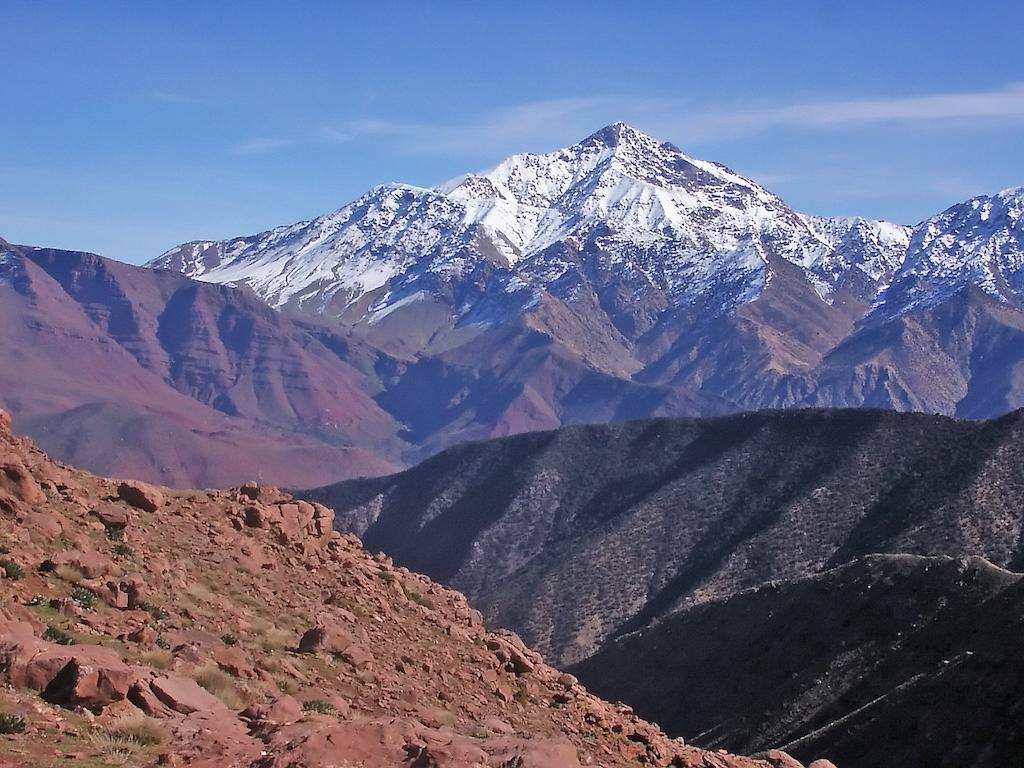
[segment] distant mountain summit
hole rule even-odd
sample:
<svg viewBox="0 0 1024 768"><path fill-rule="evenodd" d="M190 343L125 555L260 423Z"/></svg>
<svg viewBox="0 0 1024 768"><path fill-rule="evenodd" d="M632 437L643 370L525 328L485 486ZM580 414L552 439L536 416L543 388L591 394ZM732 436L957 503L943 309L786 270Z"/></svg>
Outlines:
<svg viewBox="0 0 1024 768"><path fill-rule="evenodd" d="M1016 187L991 196L978 196L949 208L915 227L906 254L890 285L879 295L877 315L886 318L917 308L936 307L967 285L976 286L990 296L1017 307L1024 306L1024 187Z"/></svg>
<svg viewBox="0 0 1024 768"><path fill-rule="evenodd" d="M297 308L355 323L376 324L416 302L438 300L448 305L455 321L493 324L535 306L544 291L573 302L583 288L575 276L576 261L565 249L599 252L599 266L645 293L658 294L667 306L699 306L715 315L760 297L779 260L795 265L826 301L836 289L857 281L857 292L870 294L896 270L909 238L909 229L884 222L803 217L761 186L719 164L698 160L623 123L615 123L569 147L547 154L516 154L484 173L463 175L430 189L396 184L377 187L333 214L249 237L217 242L197 241L173 248L149 264L212 282L245 283L272 306ZM468 289L486 275L493 279L479 290ZM480 311L496 302L505 312ZM443 295L449 289L460 294L458 301Z"/></svg>

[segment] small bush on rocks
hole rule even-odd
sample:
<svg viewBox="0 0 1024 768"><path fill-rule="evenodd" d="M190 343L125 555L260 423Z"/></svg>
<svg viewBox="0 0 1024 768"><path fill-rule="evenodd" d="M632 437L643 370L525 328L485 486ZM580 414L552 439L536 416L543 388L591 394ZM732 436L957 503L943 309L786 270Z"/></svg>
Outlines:
<svg viewBox="0 0 1024 768"><path fill-rule="evenodd" d="M10 713L0 713L0 734L5 735L11 735L23 733L26 728L26 722L23 717Z"/></svg>
<svg viewBox="0 0 1024 768"><path fill-rule="evenodd" d="M75 645L75 640L67 631L55 626L48 626L43 635L43 639L61 645Z"/></svg>
<svg viewBox="0 0 1024 768"><path fill-rule="evenodd" d="M86 587L76 586L71 590L71 599L78 605L85 610L89 610L95 607L98 599L95 593Z"/></svg>
<svg viewBox="0 0 1024 768"><path fill-rule="evenodd" d="M0 569L2 569L8 579L16 580L22 578L24 575L24 569L17 563L7 558L0 558Z"/></svg>
<svg viewBox="0 0 1024 768"><path fill-rule="evenodd" d="M333 713L335 709L333 705L326 701L318 699L313 699L303 702L302 707L304 711L322 714L329 714Z"/></svg>
<svg viewBox="0 0 1024 768"><path fill-rule="evenodd" d="M112 548L112 552L115 556L126 557L131 557L133 553L130 547L123 543L116 543Z"/></svg>

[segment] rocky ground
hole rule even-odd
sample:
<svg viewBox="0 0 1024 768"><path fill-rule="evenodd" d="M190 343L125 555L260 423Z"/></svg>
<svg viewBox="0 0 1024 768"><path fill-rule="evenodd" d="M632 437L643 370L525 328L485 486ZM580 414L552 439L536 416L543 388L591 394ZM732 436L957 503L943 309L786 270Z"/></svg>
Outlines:
<svg viewBox="0 0 1024 768"><path fill-rule="evenodd" d="M0 733L0 766L248 766L252 768L314 768L318 766L500 766L504 768L638 765L745 768L794 765L783 753L770 753L755 759L702 750L667 737L655 726L588 693L576 679L549 666L510 632L490 632L462 595L363 550L358 538L333 531L331 510L255 484L231 491L174 491L87 475L51 460L28 440L12 436L8 416L0 411Z"/></svg>

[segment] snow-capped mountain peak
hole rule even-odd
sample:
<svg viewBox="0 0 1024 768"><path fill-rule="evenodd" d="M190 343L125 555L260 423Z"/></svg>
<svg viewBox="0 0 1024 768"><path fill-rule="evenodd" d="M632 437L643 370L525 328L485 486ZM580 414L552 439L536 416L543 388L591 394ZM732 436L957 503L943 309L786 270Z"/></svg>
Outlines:
<svg viewBox="0 0 1024 768"><path fill-rule="evenodd" d="M980 195L953 206L916 226L913 231L904 260L891 285L879 297L873 316L884 319L915 309L932 307L947 299L966 285L973 285L1003 302L1024 306L1024 186L1004 190L992 196Z"/></svg>
<svg viewBox="0 0 1024 768"><path fill-rule="evenodd" d="M948 294L966 280L1004 298L1022 291L1020 188L956 206L914 229L864 218L826 218L800 215L764 187L717 163L701 160L624 123L614 123L567 147L552 152L515 154L486 171L464 174L430 189L400 184L380 185L334 213L248 237L180 245L150 263L208 281L246 284L273 306L292 307L343 319L348 323L373 323L427 299L450 306L453 322L501 322L502 312L523 313L546 291L567 302L581 299L594 273L653 296L668 306L698 306L713 316L759 297L784 261L797 266L825 302L840 289L897 313Z"/></svg>

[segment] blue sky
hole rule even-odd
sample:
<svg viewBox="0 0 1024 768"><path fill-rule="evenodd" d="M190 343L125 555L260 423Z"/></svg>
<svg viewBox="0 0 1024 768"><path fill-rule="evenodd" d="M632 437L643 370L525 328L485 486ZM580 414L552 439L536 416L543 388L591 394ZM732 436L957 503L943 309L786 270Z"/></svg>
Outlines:
<svg viewBox="0 0 1024 768"><path fill-rule="evenodd" d="M1002 2L689 2L376 2L372 3L82 2L1 0L0 19L5 51L0 97L6 109L0 125L0 236L15 242L89 250L139 263L184 240L248 234L336 209L375 184L398 180L428 186L465 171L484 169L514 151L544 151L572 143L611 121L624 120L695 155L719 161L762 182L800 210L820 214L860 214L913 223L966 197L1024 184L1024 63L1020 45L1024 3Z"/></svg>

